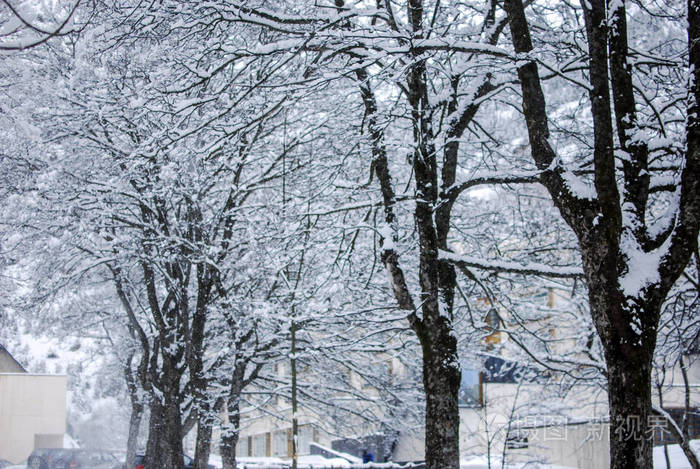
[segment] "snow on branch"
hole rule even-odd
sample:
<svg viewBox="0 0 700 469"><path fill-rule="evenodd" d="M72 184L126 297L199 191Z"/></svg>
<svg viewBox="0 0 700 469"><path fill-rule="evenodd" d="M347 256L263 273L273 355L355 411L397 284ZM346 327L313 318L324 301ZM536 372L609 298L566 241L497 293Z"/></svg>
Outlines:
<svg viewBox="0 0 700 469"><path fill-rule="evenodd" d="M466 190L479 185L515 184L520 183L525 184L538 182L542 171L531 171L508 174L504 174L501 172L491 172L477 173L469 180L453 186L447 191L448 198L453 200Z"/></svg>
<svg viewBox="0 0 700 469"><path fill-rule="evenodd" d="M448 251L440 250L439 257L449 261L458 266L477 268L497 273L511 273L529 275L535 275L556 278L578 278L583 277L583 272L579 267L559 266L551 266L539 263L520 264L515 262L488 260L469 256L459 255Z"/></svg>
<svg viewBox="0 0 700 469"><path fill-rule="evenodd" d="M0 42L0 51L4 51L25 50L42 44L54 37L67 35L73 33L73 29L68 27L77 9L80 4L80 0L75 2L61 23L54 28L50 30L45 29L34 23L28 19L31 15L22 11L15 7L7 0L0 1L10 12L12 20L9 24L18 26L16 31L0 31L0 37L6 36L10 36L22 29L26 30L26 34L21 34L13 40L9 40Z"/></svg>

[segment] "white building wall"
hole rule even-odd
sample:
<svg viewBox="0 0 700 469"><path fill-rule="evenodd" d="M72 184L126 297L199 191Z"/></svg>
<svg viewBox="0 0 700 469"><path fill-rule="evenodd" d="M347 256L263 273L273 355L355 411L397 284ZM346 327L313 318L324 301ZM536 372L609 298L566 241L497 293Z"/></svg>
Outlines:
<svg viewBox="0 0 700 469"><path fill-rule="evenodd" d="M25 460L35 447L35 443L61 446L66 429L66 406L67 376L1 373L0 378L0 447L0 459L5 459L15 463Z"/></svg>
<svg viewBox="0 0 700 469"><path fill-rule="evenodd" d="M515 433L522 427L546 424L550 425L570 421L576 422L591 419L603 419L607 414L607 396L594 386L579 386L564 396L557 396L556 387L536 384L484 383L483 388L484 407L460 407L460 454L462 459L490 454L493 461L500 460L505 448L506 460L512 462L546 462L586 460L589 453L608 455L608 441L590 441L587 446L583 444L578 431L572 431L564 440L544 438L540 440L535 439L527 448L515 449L505 447L509 431ZM423 460L425 452L424 433L418 432L401 436L394 452L394 460L399 461ZM600 469L608 466L590 466ZM558 434L550 431L550 436Z"/></svg>
<svg viewBox="0 0 700 469"><path fill-rule="evenodd" d="M26 371L10 354L7 350L5 350L0 344L0 373L25 373Z"/></svg>
<svg viewBox="0 0 700 469"><path fill-rule="evenodd" d="M534 384L488 383L484 385L484 407L464 407L460 409L460 452L462 459L490 454L493 461L499 461L505 448L507 462L539 462L583 469L604 469L609 467L609 424L603 423L608 417L607 393L596 386L576 386L565 395L557 395L557 384L541 385ZM399 440L393 458L398 461L424 460L424 433L404 434ZM676 385L663 388L664 407L683 407L685 387ZM505 447L509 430L514 434L519 432L527 436L527 446L519 449ZM691 388L691 407L700 407L700 386L694 384Z"/></svg>
<svg viewBox="0 0 700 469"><path fill-rule="evenodd" d="M518 458L518 453L523 453L523 458L552 464L581 469L602 469L610 467L609 456L609 424L597 423L571 425L564 427L545 427L528 430L528 449L512 450L514 457Z"/></svg>

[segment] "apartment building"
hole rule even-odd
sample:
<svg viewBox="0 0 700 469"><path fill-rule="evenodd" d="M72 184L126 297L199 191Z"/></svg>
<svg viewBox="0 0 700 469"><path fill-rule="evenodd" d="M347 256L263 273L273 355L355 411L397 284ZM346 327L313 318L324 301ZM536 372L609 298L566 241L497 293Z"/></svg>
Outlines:
<svg viewBox="0 0 700 469"><path fill-rule="evenodd" d="M495 459L506 458L508 462L543 462L584 469L601 469L609 466L608 458L609 450L608 399L604 388L598 383L579 382L573 385L550 375L543 375L505 357L502 352L510 338L504 332L507 313L498 311L483 300L484 322L493 330L483 338L485 347L483 352L462 363L462 383L460 391L460 451L462 458L489 455ZM369 422L358 419L348 424L344 435L328 424L328 417L307 407L298 414L299 424L298 446L300 455L310 454L314 443L359 457L363 449L371 451L379 463L387 459L402 462L423 460L425 452L423 432L419 429L409 428L399 433L386 434ZM290 458L292 449L291 412L288 401L275 399L271 409L263 410L242 429L237 454L242 457L267 457ZM662 388L665 409L677 417L685 411L685 388L678 369L673 369ZM557 325L555 317L543 313L542 319L531 324L551 340L551 349L563 351L573 347L565 326ZM696 413L700 403L700 360L689 357L688 377L691 407L697 410L691 414L690 428L696 437L700 437L700 419ZM403 379L410 378L409 370L401 361L393 359L378 360L387 375ZM565 293L550 290L535 293L544 310L553 309L558 301L566 301ZM371 397L375 391L360 376L349 372L348 382L357 390ZM658 427L655 437L655 443L673 442L670 434ZM285 367L280 367L281 377Z"/></svg>

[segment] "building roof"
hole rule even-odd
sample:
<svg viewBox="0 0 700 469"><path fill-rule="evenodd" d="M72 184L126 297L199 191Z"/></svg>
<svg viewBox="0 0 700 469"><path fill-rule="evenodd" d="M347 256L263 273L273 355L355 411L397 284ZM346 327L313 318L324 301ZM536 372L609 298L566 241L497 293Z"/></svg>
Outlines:
<svg viewBox="0 0 700 469"><path fill-rule="evenodd" d="M518 382L533 383L540 382L547 379L547 373L539 370L531 366L491 355L485 356L482 366L483 380L486 383L520 383Z"/></svg>
<svg viewBox="0 0 700 469"><path fill-rule="evenodd" d="M5 373L26 373L27 371L12 355L1 343L0 346L0 372Z"/></svg>

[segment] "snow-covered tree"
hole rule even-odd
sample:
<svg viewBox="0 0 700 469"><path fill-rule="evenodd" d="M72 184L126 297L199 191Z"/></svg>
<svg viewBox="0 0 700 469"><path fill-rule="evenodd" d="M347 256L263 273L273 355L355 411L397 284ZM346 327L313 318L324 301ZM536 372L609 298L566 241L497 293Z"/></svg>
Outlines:
<svg viewBox="0 0 700 469"><path fill-rule="evenodd" d="M531 152L542 182L566 222L578 237L589 294L590 310L604 349L611 420L611 467L651 467L651 443L647 432L651 401L651 371L662 305L697 245L700 209L697 105L698 93L698 36L700 5L691 0L687 5L687 41L682 41L682 5L673 3L670 14L658 15L633 3L593 1L582 2L581 8L562 7L558 20L566 34L584 38L585 46L572 45L547 54L551 37L540 37L528 19L523 1L509 0L504 3L515 53ZM542 79L553 73L580 88L582 101L588 104L592 127L583 142L586 150L569 155L552 140L549 127L554 125L546 104L547 91ZM642 16L651 24L663 25L666 33L655 38L630 34ZM675 102L664 109L659 107L667 96ZM667 73L684 81L666 80ZM550 14L534 8L532 14Z"/></svg>

